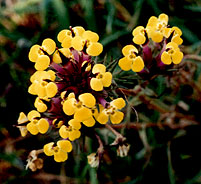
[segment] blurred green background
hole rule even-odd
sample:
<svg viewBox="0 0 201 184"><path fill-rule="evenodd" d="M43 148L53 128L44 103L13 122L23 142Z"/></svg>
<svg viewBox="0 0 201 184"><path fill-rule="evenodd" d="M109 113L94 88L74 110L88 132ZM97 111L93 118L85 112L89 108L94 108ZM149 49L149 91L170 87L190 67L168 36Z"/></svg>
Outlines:
<svg viewBox="0 0 201 184"><path fill-rule="evenodd" d="M201 154L200 150L201 132L200 124L201 118L201 74L201 40L200 28L201 20L201 0L195 0L109 0L0 0L0 123L0 183L89 183L126 183L130 184L141 183L183 183L190 184L201 183ZM132 145L127 158L118 158L114 148L108 150L99 169L90 168L87 162L87 155L96 151L98 144L87 137L84 145L82 139L74 144L75 148L65 163L56 163L52 158L48 158L41 154L44 159L44 168L33 172L25 170L27 155L34 149L40 149L47 141L48 137L40 135L21 138L19 131L15 126L20 111L27 113L34 108L33 104L35 97L27 93L27 89L30 84L29 77L35 71L33 65L28 59L29 48L34 44L41 44L42 40L48 37L55 40L59 31L70 26L82 26L87 29L97 32L104 47L104 51L97 60L102 61L106 56L108 63L112 60L122 58L121 49L126 45L132 43L132 30L139 25L145 26L150 16L157 16L161 13L166 13L169 17L169 26L178 26L183 32L182 37L184 41L181 48L185 55L183 70L168 79L164 76L160 76L151 82L144 94L145 99L138 96L130 96L129 100L139 113L140 123L148 125L141 129L131 128L118 128ZM114 75L116 83L121 86L133 89L137 83L136 78L130 78L126 81L124 76ZM135 113L128 108L124 110L127 115L125 121L136 121ZM111 142L114 138L110 133L100 132L105 142ZM167 80L172 80L174 85L168 86ZM165 124L160 126L156 123L162 123L165 118ZM170 125L176 122L176 127ZM168 125L168 117L171 121Z"/></svg>

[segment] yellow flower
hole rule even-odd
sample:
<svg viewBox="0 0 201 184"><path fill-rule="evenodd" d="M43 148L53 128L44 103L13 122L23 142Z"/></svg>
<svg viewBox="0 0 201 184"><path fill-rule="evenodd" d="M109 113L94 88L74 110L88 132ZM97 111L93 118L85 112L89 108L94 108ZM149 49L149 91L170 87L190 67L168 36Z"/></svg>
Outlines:
<svg viewBox="0 0 201 184"><path fill-rule="evenodd" d="M139 26L135 28L132 33L134 37L133 40L133 42L139 45L142 44L144 44L146 40L145 33L145 28L143 26Z"/></svg>
<svg viewBox="0 0 201 184"><path fill-rule="evenodd" d="M68 158L68 152L71 152L72 150L72 145L70 141L66 140L60 140L58 141L56 146L54 146L54 142L51 142L45 145L44 145L43 149L45 154L48 156L54 156L54 160L57 162L63 162L67 160Z"/></svg>
<svg viewBox="0 0 201 184"><path fill-rule="evenodd" d="M127 71L131 69L135 72L139 72L144 69L144 64L143 60L140 56L136 56L136 53L138 53L138 50L132 45L126 45L122 50L122 52L124 56L124 57L119 60L119 65L122 70Z"/></svg>
<svg viewBox="0 0 201 184"><path fill-rule="evenodd" d="M55 81L55 77L56 79L55 72L51 71L53 70L50 70L46 71L37 71L32 75L30 79L32 83L29 87L28 91L30 94L37 95L41 98L51 98L55 96L57 92L57 87L55 83L51 81ZM46 81L50 81L52 82L48 82Z"/></svg>
<svg viewBox="0 0 201 184"><path fill-rule="evenodd" d="M47 110L47 106L43 101L43 99L41 99L38 97L37 97L34 103L34 105L36 108L38 112L45 112Z"/></svg>
<svg viewBox="0 0 201 184"><path fill-rule="evenodd" d="M173 62L174 64L178 64L182 61L183 57L183 53L180 50L177 44L173 42L169 42L166 46L166 50L162 53L161 57L161 61L165 64L169 65Z"/></svg>
<svg viewBox="0 0 201 184"><path fill-rule="evenodd" d="M95 64L92 70L93 75L94 74L96 74L96 78L92 78L90 81L90 85L93 90L98 91L102 91L103 89L103 87L109 87L111 85L112 79L112 74L110 72L106 72L106 67L102 64Z"/></svg>
<svg viewBox="0 0 201 184"><path fill-rule="evenodd" d="M86 46L86 50L87 54L91 55L92 56L98 56L103 50L103 45L98 42L99 38L98 34L97 34L94 32L87 30L89 31L84 31L84 32L81 36L77 36L73 37L72 42L71 41L72 46L75 50L82 51L84 47L85 46Z"/></svg>
<svg viewBox="0 0 201 184"><path fill-rule="evenodd" d="M168 23L168 16L166 14L162 13L163 14L160 14L158 18L154 16L150 17L147 24L146 28L147 34L148 32L148 37L152 39L153 41L158 43L162 41L163 40L164 32L164 28L166 28Z"/></svg>
<svg viewBox="0 0 201 184"><path fill-rule="evenodd" d="M98 122L102 124L106 124L108 121L110 117L111 122L114 124L118 124L123 120L124 114L118 110L122 109L125 105L125 100L124 102L123 98L118 98L114 100L105 108L101 105L100 106L100 112L96 118Z"/></svg>
<svg viewBox="0 0 201 184"><path fill-rule="evenodd" d="M57 37L58 41L60 42L62 47L67 48L73 47L71 45L72 38L75 36L82 36L82 35L85 30L84 28L80 26L75 26L77 27L73 27L72 30L73 31L65 29L59 32L58 36Z"/></svg>
<svg viewBox="0 0 201 184"><path fill-rule="evenodd" d="M22 112L20 112L19 117L17 121L19 125L22 124L23 124L29 121L26 115ZM28 132L26 126L25 125L23 126L18 126L19 129L22 137L25 137L26 136Z"/></svg>
<svg viewBox="0 0 201 184"><path fill-rule="evenodd" d="M33 110L29 112L28 115L27 115L30 122L30 123L27 124L27 129L31 134L35 135L39 133L42 133L43 134L47 132L49 127L49 125L48 121L44 118L42 118L40 119L41 116L39 112L35 110Z"/></svg>
<svg viewBox="0 0 201 184"><path fill-rule="evenodd" d="M92 94L88 93L86 93L79 95L78 100L78 102L75 98L75 95L72 93L71 92L68 96L67 100L64 101L63 106L63 110L65 114L69 116L74 115L74 119L80 122L82 122L91 118L92 116L92 111L90 108L94 107L96 103L96 99L95 98Z"/></svg>
<svg viewBox="0 0 201 184"><path fill-rule="evenodd" d="M73 141L81 136L81 134L79 130L81 127L81 123L78 121L74 119L72 119L68 122L69 126L62 125L60 129L59 128L59 133L61 137L65 139L68 138L69 138L69 140Z"/></svg>
<svg viewBox="0 0 201 184"><path fill-rule="evenodd" d="M29 55L29 57L28 55L30 61L35 62L35 66L36 70L42 71L48 68L49 64L50 64L50 60L49 55L50 55L55 51L56 45L56 44L52 39L48 38L44 40L43 39L42 46L38 45L33 45L30 50Z"/></svg>

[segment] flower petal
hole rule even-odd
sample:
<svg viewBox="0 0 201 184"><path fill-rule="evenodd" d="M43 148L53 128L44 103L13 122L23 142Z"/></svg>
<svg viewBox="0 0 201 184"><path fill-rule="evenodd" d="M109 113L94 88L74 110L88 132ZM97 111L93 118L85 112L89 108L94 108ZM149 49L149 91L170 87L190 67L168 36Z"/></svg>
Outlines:
<svg viewBox="0 0 201 184"><path fill-rule="evenodd" d="M103 49L103 47L101 43L96 42L94 43L93 41L92 44L91 42L86 50L87 54L91 55L92 56L97 56L102 53Z"/></svg>
<svg viewBox="0 0 201 184"><path fill-rule="evenodd" d="M47 132L49 127L49 124L47 120L43 118L42 118L38 121L37 125L39 132L43 134Z"/></svg>
<svg viewBox="0 0 201 184"><path fill-rule="evenodd" d="M96 102L96 100L94 96L90 93L86 93L79 95L78 99L84 104L82 105L84 105L90 108L95 106Z"/></svg>
<svg viewBox="0 0 201 184"><path fill-rule="evenodd" d="M124 113L119 111L114 112L116 113L110 115L110 119L113 124L118 124L122 121L124 117Z"/></svg>
<svg viewBox="0 0 201 184"><path fill-rule="evenodd" d="M139 56L137 56L134 60L131 67L133 68L131 69L135 72L139 72L142 71L144 67L144 63L141 57Z"/></svg>

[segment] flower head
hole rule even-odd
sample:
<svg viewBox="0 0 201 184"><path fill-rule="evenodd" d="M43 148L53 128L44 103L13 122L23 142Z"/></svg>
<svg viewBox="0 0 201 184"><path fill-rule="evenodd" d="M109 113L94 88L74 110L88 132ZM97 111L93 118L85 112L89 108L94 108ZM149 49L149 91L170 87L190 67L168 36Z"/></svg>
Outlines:
<svg viewBox="0 0 201 184"><path fill-rule="evenodd" d="M52 39L48 38L44 40L43 39L42 45L35 45L31 47L29 54L29 60L33 62L35 62L35 69L41 71L46 70L50 63L50 59L49 55L50 55L55 51L56 45L56 44Z"/></svg>
<svg viewBox="0 0 201 184"><path fill-rule="evenodd" d="M161 61L165 64L169 65L170 64L173 62L174 64L178 64L182 61L183 55L183 54L180 50L177 44L173 42L171 42L166 45L166 50L162 53L161 57Z"/></svg>
<svg viewBox="0 0 201 184"><path fill-rule="evenodd" d="M68 126L62 125L60 129L59 128L59 133L61 137L65 139L68 138L69 138L69 140L73 141L81 136L81 134L79 130L81 128L81 124L80 122L75 120L76 119L71 119L68 123L69 124Z"/></svg>
<svg viewBox="0 0 201 184"><path fill-rule="evenodd" d="M42 133L43 134L47 132L49 127L49 125L48 121L44 118L40 118L40 116L41 116L39 112L35 110L33 110L29 112L28 115L27 115L30 122L27 125L27 129L31 134L35 135L39 133Z"/></svg>
<svg viewBox="0 0 201 184"><path fill-rule="evenodd" d="M109 118L113 124L119 124L123 119L124 115L125 114L120 111L119 110L123 108L126 105L124 100L122 99L124 98L118 98L114 100L108 104L106 108L104 108L101 104L100 107L100 111L96 118L99 123L101 124L105 124L108 122Z"/></svg>
<svg viewBox="0 0 201 184"><path fill-rule="evenodd" d="M163 13L159 15L158 18L154 16L150 17L147 24L146 28L148 35L148 37L152 39L153 41L158 43L162 41L164 34L164 28L166 28L168 23L168 16L165 14Z"/></svg>
<svg viewBox="0 0 201 184"><path fill-rule="evenodd" d="M44 146L44 153L48 156L54 156L54 160L57 162L63 162L67 160L68 158L68 152L71 152L72 150L72 145L70 141L66 140L60 140L58 141L56 146L54 146L54 142L51 142L45 145Z"/></svg>
<svg viewBox="0 0 201 184"><path fill-rule="evenodd" d="M98 91L102 91L103 89L103 87L109 87L111 85L112 79L112 74L110 72L106 72L106 67L102 64L98 64L94 65L94 66L92 70L92 73L96 75L96 77L91 79L90 81L90 85L93 90Z"/></svg>
<svg viewBox="0 0 201 184"><path fill-rule="evenodd" d="M144 66L144 63L142 58L140 57L142 56L137 56L138 51L136 47L132 45L129 45L125 46L122 50L122 54L123 52L124 57L119 60L119 65L122 70L127 71L131 69L135 72L139 72L143 70Z"/></svg>

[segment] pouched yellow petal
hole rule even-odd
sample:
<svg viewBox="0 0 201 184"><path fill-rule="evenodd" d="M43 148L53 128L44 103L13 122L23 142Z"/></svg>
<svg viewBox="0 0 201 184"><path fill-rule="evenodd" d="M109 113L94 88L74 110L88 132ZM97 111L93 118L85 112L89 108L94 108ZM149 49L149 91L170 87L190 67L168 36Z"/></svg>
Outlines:
<svg viewBox="0 0 201 184"><path fill-rule="evenodd" d="M40 117L40 113L38 111L34 110L33 110L29 112L27 116L29 120L30 121L34 120L34 118L39 117Z"/></svg>
<svg viewBox="0 0 201 184"><path fill-rule="evenodd" d="M78 99L79 97L79 99L83 104L84 105L90 108L95 106L96 102L96 100L94 96L90 93L85 93L80 95L79 95Z"/></svg>
<svg viewBox="0 0 201 184"><path fill-rule="evenodd" d="M146 39L144 35L139 33L139 34L134 36L133 41L135 43L139 45L140 45L145 43Z"/></svg>
<svg viewBox="0 0 201 184"><path fill-rule="evenodd" d="M105 73L106 72L106 68L105 65L101 64L95 64L93 67L92 72L93 74L100 73Z"/></svg>
<svg viewBox="0 0 201 184"><path fill-rule="evenodd" d="M54 150L52 149L54 144L54 142L50 142L50 143L44 145L43 149L44 153L48 156L50 156L54 155Z"/></svg>
<svg viewBox="0 0 201 184"><path fill-rule="evenodd" d="M158 43L162 41L163 39L163 34L161 32L153 31L151 35L151 39L155 42Z"/></svg>
<svg viewBox="0 0 201 184"><path fill-rule="evenodd" d="M37 85L36 89L37 91L37 95L41 98L45 97L46 95L46 87L45 87L47 82L43 81L45 82L43 82L38 85Z"/></svg>
<svg viewBox="0 0 201 184"><path fill-rule="evenodd" d="M64 48L69 48L73 45L71 43L72 41L72 37L67 35L62 42L61 46Z"/></svg>
<svg viewBox="0 0 201 184"><path fill-rule="evenodd" d="M90 85L93 90L98 91L102 91L103 89L103 84L101 80L96 78L92 78L90 81Z"/></svg>
<svg viewBox="0 0 201 184"><path fill-rule="evenodd" d="M124 57L120 59L118 65L119 63L120 68L125 71L129 71L131 69L132 61L133 60L126 58L128 57Z"/></svg>
<svg viewBox="0 0 201 184"><path fill-rule="evenodd" d="M116 107L118 109L122 109L126 104L124 99L122 98L118 98L116 99L111 102L110 101L110 105Z"/></svg>
<svg viewBox="0 0 201 184"><path fill-rule="evenodd" d="M63 106L63 110L66 115L70 115L69 116L74 114L75 113L75 109L76 109L74 105L73 104L75 103L75 99L73 98L71 98L69 99L65 101L64 100Z"/></svg>
<svg viewBox="0 0 201 184"><path fill-rule="evenodd" d="M69 138L71 141L75 141L74 140L79 138L81 135L80 131L78 130L74 130L69 134Z"/></svg>
<svg viewBox="0 0 201 184"><path fill-rule="evenodd" d="M84 107L77 109L77 110L74 115L74 119L76 119L76 120L81 122L86 120L90 118L92 115L92 114L91 110L85 107Z"/></svg>
<svg viewBox="0 0 201 184"><path fill-rule="evenodd" d="M92 56L97 56L102 53L103 49L103 47L101 43L95 42L94 44L93 42L91 43L90 44L86 50L87 54L91 55Z"/></svg>
<svg viewBox="0 0 201 184"><path fill-rule="evenodd" d="M151 16L148 21L147 26L148 27L149 26L153 28L155 28L157 24L158 20L157 17L153 16Z"/></svg>
<svg viewBox="0 0 201 184"><path fill-rule="evenodd" d="M82 36L82 35L85 31L86 30L82 27L80 26L76 26L72 28L73 32L74 32L75 36Z"/></svg>
<svg viewBox="0 0 201 184"><path fill-rule="evenodd" d="M106 124L108 122L109 118L109 117L103 110L102 113L101 111L97 117L97 121L101 124Z"/></svg>
<svg viewBox="0 0 201 184"><path fill-rule="evenodd" d="M61 58L58 50L56 50L53 55L53 62L59 64L57 63L62 63L62 59Z"/></svg>
<svg viewBox="0 0 201 184"><path fill-rule="evenodd" d="M181 39L181 38L178 34L174 36L173 36L171 40L171 42L175 42L176 44L181 45L183 43L183 39Z"/></svg>
<svg viewBox="0 0 201 184"><path fill-rule="evenodd" d="M27 130L33 135L37 135L39 132L37 125L34 123L31 122L27 124Z"/></svg>
<svg viewBox="0 0 201 184"><path fill-rule="evenodd" d="M40 55L42 56L39 56L35 64L35 69L41 71L42 71L48 68L48 67L50 63L50 58L49 57L45 55Z"/></svg>
<svg viewBox="0 0 201 184"><path fill-rule="evenodd" d="M55 72L52 70L48 70L47 73L49 77L50 80L53 81L55 80L56 76Z"/></svg>
<svg viewBox="0 0 201 184"><path fill-rule="evenodd" d="M165 51L164 51L161 56L161 61L165 64L170 65L172 63L171 56Z"/></svg>
<svg viewBox="0 0 201 184"><path fill-rule="evenodd" d="M81 123L78 121L74 119L72 119L68 121L68 124L74 128L75 129L80 129L81 127Z"/></svg>
<svg viewBox="0 0 201 184"><path fill-rule="evenodd" d="M158 19L161 21L162 21L167 24L168 20L168 16L165 14L163 13L159 15Z"/></svg>
<svg viewBox="0 0 201 184"><path fill-rule="evenodd" d="M49 82L46 87L46 89L47 97L51 98L55 96L57 92L57 85L53 82Z"/></svg>
<svg viewBox="0 0 201 184"><path fill-rule="evenodd" d="M141 57L139 56L137 56L134 60L131 67L133 68L131 69L135 72L139 72L142 71L144 67L144 63Z"/></svg>
<svg viewBox="0 0 201 184"><path fill-rule="evenodd" d="M179 49L178 48L178 45L177 44L173 42L169 42L166 46L166 50L168 48L175 50Z"/></svg>
<svg viewBox="0 0 201 184"><path fill-rule="evenodd" d="M172 56L172 60L174 64L178 64L182 61L183 57L183 53L179 51L177 51L173 53Z"/></svg>
<svg viewBox="0 0 201 184"><path fill-rule="evenodd" d="M93 117L90 117L90 118L82 122L85 126L90 127L91 127L95 125L95 121Z"/></svg>
<svg viewBox="0 0 201 184"><path fill-rule="evenodd" d="M69 132L66 126L64 125L63 124L59 130L59 135L63 138L65 139L69 137Z"/></svg>
<svg viewBox="0 0 201 184"><path fill-rule="evenodd" d="M38 45L33 45L30 50L29 53L29 55L28 56L30 61L35 62L36 62L37 59L39 55L38 50L39 52L40 46Z"/></svg>
<svg viewBox="0 0 201 184"><path fill-rule="evenodd" d="M127 46L123 47L122 52L124 56L129 56L131 52L139 53L138 52L138 51L136 47L132 45L125 45Z"/></svg>
<svg viewBox="0 0 201 184"><path fill-rule="evenodd" d="M47 132L49 127L49 124L47 120L43 118L42 118L38 121L37 125L39 132L43 134Z"/></svg>
<svg viewBox="0 0 201 184"><path fill-rule="evenodd" d="M44 40L43 39L42 46L47 53L51 55L55 50L56 46L56 43L54 42L55 41L49 38L48 38Z"/></svg>
<svg viewBox="0 0 201 184"><path fill-rule="evenodd" d="M114 112L116 113L110 115L110 119L113 124L118 124L122 121L124 117L124 113L119 111Z"/></svg>
<svg viewBox="0 0 201 184"><path fill-rule="evenodd" d="M83 38L79 36L75 36L72 40L71 42L72 46L75 50L81 51L82 50L85 43L86 42L82 39Z"/></svg>
<svg viewBox="0 0 201 184"><path fill-rule="evenodd" d="M139 26L137 27L133 30L132 35L135 36L139 34L140 32L142 34L144 30L144 27L143 26Z"/></svg>
<svg viewBox="0 0 201 184"><path fill-rule="evenodd" d="M57 162L63 162L67 160L68 159L68 155L67 152L61 151L63 150L58 150L58 152L55 152L54 155L54 160Z"/></svg>
<svg viewBox="0 0 201 184"><path fill-rule="evenodd" d="M92 42L97 42L99 39L99 37L97 33L87 30L88 31L85 31L82 35L82 37L86 40L90 40Z"/></svg>
<svg viewBox="0 0 201 184"><path fill-rule="evenodd" d="M66 37L67 36L71 36L71 32L72 31L65 29L61 31L60 31L57 37L57 38L60 43L64 42L63 41Z"/></svg>
<svg viewBox="0 0 201 184"><path fill-rule="evenodd" d="M42 100L41 101L39 97L37 97L34 103L34 105L36 108L38 112L45 112L47 110L47 106L44 104Z"/></svg>
<svg viewBox="0 0 201 184"><path fill-rule="evenodd" d="M72 150L72 145L70 141L66 140L59 140L57 143L58 147L62 149L63 151L67 152L71 152Z"/></svg>
<svg viewBox="0 0 201 184"><path fill-rule="evenodd" d="M109 72L107 72L103 74L102 83L104 87L109 87L111 85L112 81L112 74Z"/></svg>

